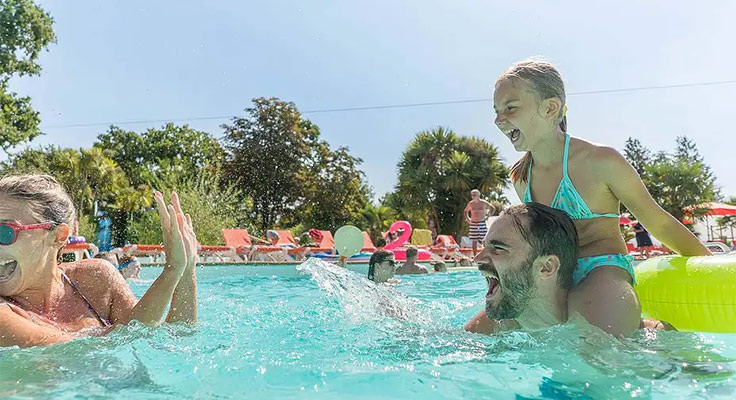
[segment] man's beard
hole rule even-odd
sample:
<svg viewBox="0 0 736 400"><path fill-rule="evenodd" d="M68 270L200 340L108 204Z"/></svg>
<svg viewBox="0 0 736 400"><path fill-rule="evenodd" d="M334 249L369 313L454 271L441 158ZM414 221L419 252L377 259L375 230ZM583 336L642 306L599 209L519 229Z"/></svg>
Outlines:
<svg viewBox="0 0 736 400"><path fill-rule="evenodd" d="M500 292L500 296L498 304L494 306L489 298L486 301L486 313L489 318L494 320L511 319L518 318L527 307L530 301L534 296L536 292L533 276L533 270L532 265L537 255L530 255L529 257L503 276L499 276Z"/></svg>

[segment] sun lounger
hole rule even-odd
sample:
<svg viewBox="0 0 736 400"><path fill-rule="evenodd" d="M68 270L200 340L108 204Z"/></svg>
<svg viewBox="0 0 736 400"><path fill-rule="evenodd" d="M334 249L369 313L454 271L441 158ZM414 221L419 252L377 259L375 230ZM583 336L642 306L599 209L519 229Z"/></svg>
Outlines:
<svg viewBox="0 0 736 400"><path fill-rule="evenodd" d="M362 234L363 234L364 242L361 252L370 253L376 252L376 248L367 232L363 231Z"/></svg>
<svg viewBox="0 0 736 400"><path fill-rule="evenodd" d="M266 245L264 246L252 244L252 239L246 229L235 228L237 229L223 229L222 233L225 240L226 245L234 248L237 254L244 262L253 261L285 261L284 247Z"/></svg>
<svg viewBox="0 0 736 400"><path fill-rule="evenodd" d="M77 243L75 244L68 244L63 247L61 251L61 255L68 254L74 254L76 262L77 261L84 259L92 258L91 254L94 254L98 252L97 247L92 243Z"/></svg>
<svg viewBox="0 0 736 400"><path fill-rule="evenodd" d="M321 236L321 240L314 246L308 246L304 248L303 256L306 257L311 254L320 253L335 254L335 245L333 236L331 232L322 230L317 230Z"/></svg>

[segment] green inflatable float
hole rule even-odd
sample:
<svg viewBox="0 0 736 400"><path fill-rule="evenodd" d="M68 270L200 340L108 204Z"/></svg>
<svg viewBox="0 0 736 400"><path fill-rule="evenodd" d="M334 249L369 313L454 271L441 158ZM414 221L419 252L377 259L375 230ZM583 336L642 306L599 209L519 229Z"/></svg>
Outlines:
<svg viewBox="0 0 736 400"><path fill-rule="evenodd" d="M641 303L643 313L647 316L668 322L680 330L709 332L730 333L736 332L736 255L720 255L716 256L692 257L672 256L658 257L641 262L636 268L635 274L637 282L635 288Z"/></svg>

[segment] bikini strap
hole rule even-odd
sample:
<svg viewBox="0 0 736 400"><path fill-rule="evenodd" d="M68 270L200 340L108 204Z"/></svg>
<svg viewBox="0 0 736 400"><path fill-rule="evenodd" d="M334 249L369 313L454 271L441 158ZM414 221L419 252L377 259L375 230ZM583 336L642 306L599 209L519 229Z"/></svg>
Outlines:
<svg viewBox="0 0 736 400"><path fill-rule="evenodd" d="M568 163L569 149L570 137L566 132L565 135L565 143L563 157L563 178L568 176Z"/></svg>
<svg viewBox="0 0 736 400"><path fill-rule="evenodd" d="M74 282L68 277L64 271L61 271L61 274L65 281L70 284L75 293L79 295L86 303L89 309L95 316L100 323L105 327L111 326L108 320L103 319L91 303L78 288Z"/></svg>

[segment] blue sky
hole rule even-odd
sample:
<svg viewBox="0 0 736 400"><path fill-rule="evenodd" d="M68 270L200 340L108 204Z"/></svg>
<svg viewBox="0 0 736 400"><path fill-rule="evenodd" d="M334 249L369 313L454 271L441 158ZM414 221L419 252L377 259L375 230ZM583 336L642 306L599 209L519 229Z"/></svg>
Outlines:
<svg viewBox="0 0 736 400"><path fill-rule="evenodd" d="M58 42L41 56L42 76L12 80L12 89L33 98L34 107L41 112L45 135L32 143L88 147L110 122L173 119L221 137L223 119L186 121L195 117L240 115L254 97L276 97L293 102L302 110L491 98L494 79L514 61L541 54L559 65L570 93L611 89L736 80L736 52L734 47L736 2L711 1L706 8L685 1L581 2L399 1L211 1L106 2L57 0L39 2L54 18ZM714 171L724 195L736 195L734 160L736 139L731 122L736 84L569 96L569 133L622 149L626 138L632 135L652 150L673 150L676 135L691 136ZM394 187L398 157L417 132L443 124L460 134L484 137L496 145L509 165L520 156L494 126L491 103L470 103L451 105L304 115L319 125L324 138L334 146L346 146L365 161L362 167L378 196ZM139 131L162 123L120 124ZM100 122L99 126L59 127Z"/></svg>

